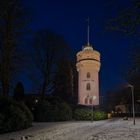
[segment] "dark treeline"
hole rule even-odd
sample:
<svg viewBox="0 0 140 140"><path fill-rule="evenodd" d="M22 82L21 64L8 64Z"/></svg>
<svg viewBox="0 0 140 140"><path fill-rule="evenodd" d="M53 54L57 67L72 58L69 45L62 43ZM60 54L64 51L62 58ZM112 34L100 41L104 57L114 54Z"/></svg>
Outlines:
<svg viewBox="0 0 140 140"><path fill-rule="evenodd" d="M22 59L22 55L20 55L22 51L19 50L20 46L19 42L22 35L27 24L26 25L28 17L24 11L24 10L20 1L16 0L11 1L9 0L3 0L1 1L0 2L0 78L2 94L7 95L9 94L9 92L11 84L12 79L15 75L15 74L19 69L21 63L20 60Z"/></svg>
<svg viewBox="0 0 140 140"><path fill-rule="evenodd" d="M28 74L29 78L34 84L34 86L38 92L41 101L44 99L46 94L52 94L58 96L60 95L63 100L69 100L69 96L75 95L75 89L74 82L75 66L73 63L74 60L72 50L69 46L65 41L64 37L48 29L42 29L38 31L32 32L31 34L27 31L29 22L31 17L27 16L32 14L26 12L29 10L25 8L21 0L2 0L0 3L0 76L1 94L8 96L14 93L17 99L18 92L13 91L14 82L12 81L17 81L16 77ZM26 43L25 50L23 43L25 36L30 36L30 43ZM23 82L19 82L21 84L25 85ZM32 45L31 46L27 48L28 45ZM27 83L28 85L28 80Z"/></svg>
<svg viewBox="0 0 140 140"><path fill-rule="evenodd" d="M129 60L129 65L124 75L125 75L126 80L132 84L136 84L135 81L137 81L140 74L140 44L139 40L140 36L140 1L138 0L133 0L129 6L127 5L123 6L125 7L120 9L122 10L118 10L116 16L111 18L107 23L107 29L118 32L122 33L126 36L128 37L132 37L133 40L135 38L134 46L131 47L131 49L129 48L126 49L130 51L129 55L130 55L128 62ZM140 80L139 78L139 82L140 84ZM137 80L134 79L136 78ZM137 42L136 40L137 38Z"/></svg>
<svg viewBox="0 0 140 140"><path fill-rule="evenodd" d="M122 76L124 80L129 84L125 85L124 85L114 90L111 90L107 92L106 103L106 110L114 110L116 105L124 105L126 106L128 111L131 112L132 110L132 95L131 88L127 86L129 85L133 85L134 89L134 97L136 113L140 111L140 85L140 38L140 1L138 0L132 0L134 1L129 1L131 2L127 5L126 3L123 7L117 9L115 16L114 16L107 21L106 27L107 31L112 31L118 33L120 33L126 37L130 38L128 39L132 38L133 42L133 44L135 45L126 47L126 51L129 51L126 64L124 64L123 69ZM112 0L112 4L114 3ZM118 6L119 8L119 3Z"/></svg>
<svg viewBox="0 0 140 140"><path fill-rule="evenodd" d="M31 126L33 121L62 121L71 120L73 116L73 111L72 107L76 105L77 99L77 76L73 52L72 48L67 44L63 36L53 31L46 28L34 31L30 31L29 26L31 15L24 5L21 0L1 0L0 3L0 103L0 133L3 133L27 128ZM24 94L27 92L27 89L23 87L31 82L33 83L33 89L33 93ZM24 77L25 75L29 79L18 81L19 77Z"/></svg>

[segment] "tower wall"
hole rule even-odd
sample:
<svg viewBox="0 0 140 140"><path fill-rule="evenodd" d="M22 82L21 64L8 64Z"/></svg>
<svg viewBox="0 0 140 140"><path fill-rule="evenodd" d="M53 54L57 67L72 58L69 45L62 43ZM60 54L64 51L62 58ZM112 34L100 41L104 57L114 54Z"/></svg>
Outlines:
<svg viewBox="0 0 140 140"><path fill-rule="evenodd" d="M100 53L92 49L83 49L83 50L77 53L77 65L76 63L78 74L78 104L85 105L99 105L99 79L100 61ZM96 99L93 100L92 97L95 96L96 96Z"/></svg>

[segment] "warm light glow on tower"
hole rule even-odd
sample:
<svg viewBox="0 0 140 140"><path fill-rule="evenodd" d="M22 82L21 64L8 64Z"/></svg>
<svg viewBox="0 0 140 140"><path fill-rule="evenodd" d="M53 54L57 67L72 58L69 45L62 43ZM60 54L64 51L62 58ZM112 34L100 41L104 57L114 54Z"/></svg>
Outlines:
<svg viewBox="0 0 140 140"><path fill-rule="evenodd" d="M92 48L92 47L89 42L89 19L88 21L87 39L87 45L84 46L82 51L78 52L77 55L77 63L76 65L78 73L78 104L85 105L99 105L99 78L100 62L100 53ZM94 100L90 97L97 97Z"/></svg>

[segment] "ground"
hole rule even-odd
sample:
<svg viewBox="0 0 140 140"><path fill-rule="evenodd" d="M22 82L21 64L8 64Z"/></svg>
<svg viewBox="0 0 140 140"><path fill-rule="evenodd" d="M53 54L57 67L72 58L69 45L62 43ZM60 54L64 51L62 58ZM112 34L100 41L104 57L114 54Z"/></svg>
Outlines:
<svg viewBox="0 0 140 140"><path fill-rule="evenodd" d="M16 132L4 134L0 135L0 140L140 140L140 119L136 118L136 124L134 127L132 118L127 120L123 120L122 118L116 118L118 119L113 119L101 121L96 121L92 122L88 121L69 122L45 123L34 123L32 127L28 129Z"/></svg>

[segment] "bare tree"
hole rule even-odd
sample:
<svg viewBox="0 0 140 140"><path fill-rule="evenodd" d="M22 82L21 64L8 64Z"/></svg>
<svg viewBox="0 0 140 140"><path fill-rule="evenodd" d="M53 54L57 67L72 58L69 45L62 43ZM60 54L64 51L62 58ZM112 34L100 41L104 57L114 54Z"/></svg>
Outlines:
<svg viewBox="0 0 140 140"><path fill-rule="evenodd" d="M40 72L41 73L41 77L40 80L41 84L41 89L40 93L41 97L41 100L43 100L46 93L51 93L54 88L53 85L53 81L54 75L57 69L57 65L56 64L63 58L64 60L66 56L67 58L70 53L70 49L66 43L65 42L62 36L59 35L49 30L42 30L38 32L37 32L34 37L34 41L33 46L35 49L35 63L37 67L38 71L39 69L38 76Z"/></svg>
<svg viewBox="0 0 140 140"><path fill-rule="evenodd" d="M140 1L138 0L133 0L131 3L131 4L125 6L123 10L118 11L118 15L110 19L109 20L107 23L107 29L109 29L113 31L118 31L124 33L124 35L130 35L138 39L139 39L140 35ZM130 48L132 49L128 51L130 52L128 59L129 57L129 65L125 73L125 77L127 81L132 82L132 84L133 84L137 83L135 81L139 81L138 83L140 83L139 77L140 73L140 51L139 47L140 45L139 42L137 46L135 43L133 47Z"/></svg>
<svg viewBox="0 0 140 140"><path fill-rule="evenodd" d="M74 96L73 93L74 89L73 88L73 75L74 77L73 73L72 62L69 60L65 60L67 59L63 60L60 62L59 62L56 74L55 73L55 77L54 84L55 84L54 95L61 97L62 99L70 103L71 103L72 97Z"/></svg>
<svg viewBox="0 0 140 140"><path fill-rule="evenodd" d="M124 33L128 35L135 35L139 36L140 34L140 1L138 0L133 0L131 3L131 5L126 5L124 8L124 9L118 11L118 12L117 16L110 19L109 20L107 23L107 28L112 30L115 31L119 31Z"/></svg>
<svg viewBox="0 0 140 140"><path fill-rule="evenodd" d="M21 36L21 32L22 33L27 22L27 17L25 17L25 13L20 0L1 0L0 3L0 77L2 90L2 94L4 95L8 95L9 93L10 84L12 76L15 72L17 69L19 62L19 57L21 52L17 52L17 50L19 50L17 46L19 42L18 42Z"/></svg>

